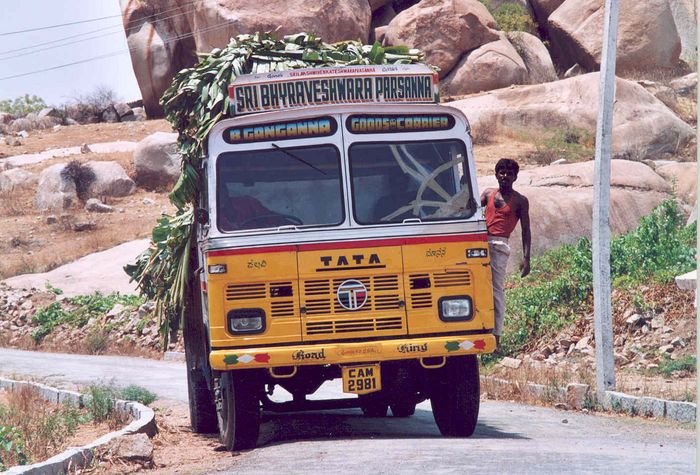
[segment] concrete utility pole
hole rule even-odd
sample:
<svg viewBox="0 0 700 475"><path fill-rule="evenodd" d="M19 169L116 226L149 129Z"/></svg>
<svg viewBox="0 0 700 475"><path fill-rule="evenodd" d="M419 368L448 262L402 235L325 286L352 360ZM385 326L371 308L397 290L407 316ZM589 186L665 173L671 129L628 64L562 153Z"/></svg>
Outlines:
<svg viewBox="0 0 700 475"><path fill-rule="evenodd" d="M600 402L604 401L605 391L615 389L611 296L609 211L613 109L615 93L615 78L618 7L618 0L605 0L605 7L603 42L600 77L596 143L592 235L592 258L596 355L596 377L597 395Z"/></svg>

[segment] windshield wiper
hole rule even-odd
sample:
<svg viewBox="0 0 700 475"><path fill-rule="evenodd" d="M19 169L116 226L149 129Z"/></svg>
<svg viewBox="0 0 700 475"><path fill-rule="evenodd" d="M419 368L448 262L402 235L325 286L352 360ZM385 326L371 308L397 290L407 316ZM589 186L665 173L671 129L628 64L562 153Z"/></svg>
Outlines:
<svg viewBox="0 0 700 475"><path fill-rule="evenodd" d="M291 152L281 147L274 143L270 143L272 147L293 158L316 170L324 175L328 175L325 172L312 164L301 158L297 156Z"/></svg>

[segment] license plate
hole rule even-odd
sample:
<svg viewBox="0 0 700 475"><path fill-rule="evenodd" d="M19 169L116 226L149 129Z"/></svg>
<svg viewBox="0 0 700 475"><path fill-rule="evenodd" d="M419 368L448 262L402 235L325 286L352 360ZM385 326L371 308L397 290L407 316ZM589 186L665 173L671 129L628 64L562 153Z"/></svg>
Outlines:
<svg viewBox="0 0 700 475"><path fill-rule="evenodd" d="M380 364L356 366L346 366L342 367L343 391L347 393L361 394L365 394L381 390L381 385Z"/></svg>

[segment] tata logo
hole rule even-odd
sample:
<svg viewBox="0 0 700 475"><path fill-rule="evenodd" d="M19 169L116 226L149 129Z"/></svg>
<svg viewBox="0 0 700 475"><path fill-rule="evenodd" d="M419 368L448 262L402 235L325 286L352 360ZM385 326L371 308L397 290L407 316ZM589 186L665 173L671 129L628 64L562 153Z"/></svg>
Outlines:
<svg viewBox="0 0 700 475"><path fill-rule="evenodd" d="M342 307L349 310L357 310L363 307L367 301L367 289L363 283L357 280L347 280L342 282L338 288L337 295L337 300Z"/></svg>
<svg viewBox="0 0 700 475"><path fill-rule="evenodd" d="M349 266L351 260L356 265L368 264L372 265L377 264L381 264L380 260L377 254L370 254L368 258L363 254L354 254L356 255L347 256L341 255L336 258L332 256L321 256L320 259L324 266L328 267L333 264L338 267Z"/></svg>

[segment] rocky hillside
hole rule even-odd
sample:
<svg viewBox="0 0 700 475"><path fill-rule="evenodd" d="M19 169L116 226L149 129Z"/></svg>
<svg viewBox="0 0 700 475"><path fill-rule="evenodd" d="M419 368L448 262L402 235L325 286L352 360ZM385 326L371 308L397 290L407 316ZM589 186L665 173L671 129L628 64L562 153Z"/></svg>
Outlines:
<svg viewBox="0 0 700 475"><path fill-rule="evenodd" d="M446 95L456 96L501 88L516 84L536 84L598 69L600 64L604 2L599 0L318 0L311 2L300 0L225 0L217 2L194 1L120 0L133 65L148 116L156 117L162 114L158 100L176 72L195 63L197 53L225 46L231 37L258 31L276 31L280 36L304 31L318 35L328 42L356 39L366 42L378 41L385 45L405 45L423 50L429 63L439 68L443 91ZM694 3L690 0L652 0L641 2L621 0L618 41L618 72L625 77L648 74L674 75L685 70L697 59Z"/></svg>

